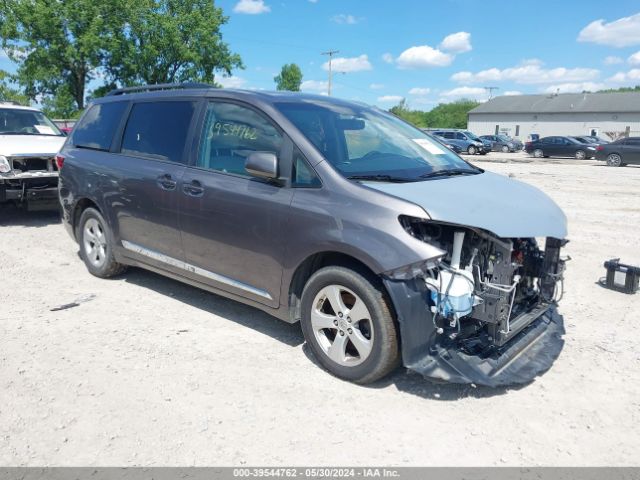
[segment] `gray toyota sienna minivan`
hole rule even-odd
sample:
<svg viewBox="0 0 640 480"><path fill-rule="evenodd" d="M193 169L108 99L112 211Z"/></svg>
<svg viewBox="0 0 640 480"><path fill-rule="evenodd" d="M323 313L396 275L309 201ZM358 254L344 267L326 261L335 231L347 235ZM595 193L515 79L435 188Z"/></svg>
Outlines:
<svg viewBox="0 0 640 480"><path fill-rule="evenodd" d="M79 244L81 256L91 274L105 278L123 273L127 266L141 267L251 305L290 323L300 322L307 343L320 364L337 377L360 383L373 382L395 369L400 363L430 379L492 386L527 382L550 367L562 349L563 319L557 312L565 263L559 255L567 237L566 217L553 201L530 185L476 168L417 129L386 112L361 104L315 95L218 89L192 83L120 89L90 104L56 159L61 171L59 190L65 227Z"/></svg>

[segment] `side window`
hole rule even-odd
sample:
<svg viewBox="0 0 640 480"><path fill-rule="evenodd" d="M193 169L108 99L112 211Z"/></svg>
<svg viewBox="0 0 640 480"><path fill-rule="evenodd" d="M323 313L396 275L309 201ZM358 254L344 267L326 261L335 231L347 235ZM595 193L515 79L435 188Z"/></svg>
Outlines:
<svg viewBox="0 0 640 480"><path fill-rule="evenodd" d="M296 187L317 188L321 186L321 181L313 169L308 163L300 151L296 147L293 154L292 177L291 186Z"/></svg>
<svg viewBox="0 0 640 480"><path fill-rule="evenodd" d="M75 127L73 131L70 143L76 147L93 149L107 151L109 150L115 133L119 125L125 110L129 104L126 101L97 104L91 106L87 112Z"/></svg>
<svg viewBox="0 0 640 480"><path fill-rule="evenodd" d="M140 155L161 160L176 162L181 162L191 121L195 108L195 103L190 101L159 101L138 103L133 106L124 132L121 150L123 154Z"/></svg>
<svg viewBox="0 0 640 480"><path fill-rule="evenodd" d="M459 132L456 132L455 137L457 139L461 140L465 140L467 139L465 135Z"/></svg>
<svg viewBox="0 0 640 480"><path fill-rule="evenodd" d="M250 108L231 103L219 102L211 102L208 106L204 122L197 162L197 166L227 173L249 176L244 167L246 157L253 151L280 153L283 141L283 137L271 122Z"/></svg>
<svg viewBox="0 0 640 480"><path fill-rule="evenodd" d="M455 137L455 136L454 132L444 132L444 138L450 139L454 139Z"/></svg>

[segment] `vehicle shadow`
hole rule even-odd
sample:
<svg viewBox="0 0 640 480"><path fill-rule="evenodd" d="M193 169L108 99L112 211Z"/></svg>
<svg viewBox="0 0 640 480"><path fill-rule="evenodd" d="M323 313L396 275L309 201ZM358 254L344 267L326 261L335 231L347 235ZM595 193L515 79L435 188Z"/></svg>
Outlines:
<svg viewBox="0 0 640 480"><path fill-rule="evenodd" d="M226 298L143 269L131 267L122 277L125 282L137 285L171 297L183 303L220 317L259 332L292 347L300 346L304 340L299 324L289 324L263 312L256 308Z"/></svg>
<svg viewBox="0 0 640 480"><path fill-rule="evenodd" d="M505 394L512 390L518 390L527 386L528 384L515 385L495 388L465 384L455 384L426 379L420 375L407 369L401 365L390 375L379 381L367 385L363 385L362 388L380 389L392 386L400 391L426 399L440 401L453 401L465 398L487 398ZM303 351L307 358L319 368L323 368L317 360L306 343L303 347Z"/></svg>
<svg viewBox="0 0 640 480"><path fill-rule="evenodd" d="M259 332L292 347L302 346L302 351L309 360L319 368L322 368L308 346L304 342L304 338L299 324L289 324L257 309L146 270L132 267L121 277L125 282L137 285L171 297L181 302ZM420 375L412 372L400 366L394 373L384 379L360 388L380 389L393 386L400 391L426 399L441 401L452 401L464 398L486 398L505 394L510 390L516 390L527 385L493 388L467 385L440 383L425 379Z"/></svg>
<svg viewBox="0 0 640 480"><path fill-rule="evenodd" d="M59 210L27 211L26 209L18 207L13 204L0 204L0 226L15 226L38 227L42 227L54 224L58 224L61 222Z"/></svg>

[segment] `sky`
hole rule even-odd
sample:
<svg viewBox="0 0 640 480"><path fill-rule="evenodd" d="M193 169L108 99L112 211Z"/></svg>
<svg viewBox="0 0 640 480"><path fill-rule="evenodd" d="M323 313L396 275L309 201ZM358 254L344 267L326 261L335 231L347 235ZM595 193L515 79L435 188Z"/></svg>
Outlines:
<svg viewBox="0 0 640 480"><path fill-rule="evenodd" d="M489 94L485 87L498 87L492 95L505 95L579 91L640 85L640 4L637 0L595 1L591 0L569 1L438 0L216 0L230 20L222 28L223 40L244 59L245 69L235 70L229 78L217 76L216 81L228 87L274 90L274 78L285 63L297 63L303 71L303 91L323 94L327 92L327 56L321 53L330 50L340 51L333 57L333 95L389 108L405 98L412 108L428 110L439 103L468 97L485 102ZM8 60L0 50L0 69L13 70Z"/></svg>

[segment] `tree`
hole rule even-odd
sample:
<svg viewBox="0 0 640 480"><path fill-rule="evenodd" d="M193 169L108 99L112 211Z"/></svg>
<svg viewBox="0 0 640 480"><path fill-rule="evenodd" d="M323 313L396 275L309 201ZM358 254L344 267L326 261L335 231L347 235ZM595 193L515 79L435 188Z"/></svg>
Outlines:
<svg viewBox="0 0 640 480"><path fill-rule="evenodd" d="M16 102L22 105L29 105L29 98L15 86L11 75L6 72L7 71L0 70L0 102Z"/></svg>
<svg viewBox="0 0 640 480"><path fill-rule="evenodd" d="M631 92L640 92L640 85L636 85L635 87L623 87L612 89L610 89L598 90L597 93L610 93Z"/></svg>
<svg viewBox="0 0 640 480"><path fill-rule="evenodd" d="M276 88L280 91L284 90L297 92L300 91L303 75L300 68L297 64L293 63L291 64L287 64L282 67L281 72L273 79L276 83Z"/></svg>
<svg viewBox="0 0 640 480"><path fill-rule="evenodd" d="M80 115L81 110L77 109L73 96L65 87L61 87L54 96L47 96L42 99L42 109L45 114L50 117L63 119L74 118Z"/></svg>
<svg viewBox="0 0 640 480"><path fill-rule="evenodd" d="M3 0L3 7L0 11L0 35L3 47L11 60L18 64L16 79L30 99L61 96L61 99L72 100L73 109L84 109L86 84L94 77L96 69L101 63L108 43L115 33L121 31L124 25L126 0L93 1L89 0L54 1L48 0Z"/></svg>
<svg viewBox="0 0 640 480"><path fill-rule="evenodd" d="M468 112L480 104L479 102L464 99L449 103L440 104L431 110L427 111L411 110L404 99L399 104L391 108L390 112L403 119L419 127L440 128L466 128Z"/></svg>
<svg viewBox="0 0 640 480"><path fill-rule="evenodd" d="M140 84L174 83L188 81L214 83L214 77L217 70L230 75L233 68L243 68L240 56L231 52L227 44L223 42L220 27L228 22L228 17L224 16L221 8L215 7L213 0L137 0L127 5L126 20L121 31L112 38L105 61L105 68L109 82L125 86Z"/></svg>

